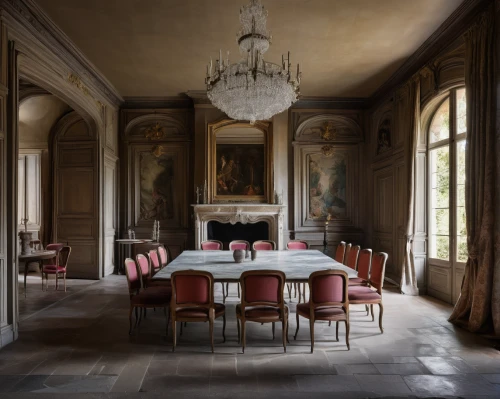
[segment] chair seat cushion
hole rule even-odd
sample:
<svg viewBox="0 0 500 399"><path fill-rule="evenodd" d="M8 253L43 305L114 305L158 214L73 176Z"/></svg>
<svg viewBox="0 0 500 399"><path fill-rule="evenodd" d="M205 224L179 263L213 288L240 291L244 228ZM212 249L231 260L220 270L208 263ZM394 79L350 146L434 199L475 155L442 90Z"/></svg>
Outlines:
<svg viewBox="0 0 500 399"><path fill-rule="evenodd" d="M260 306L258 307L247 307L245 313L245 317L249 319L256 319L263 320L267 321L280 320L280 309L277 307ZM237 314L241 316L241 304L237 304L236 309ZM285 311L288 315L288 307L285 306Z"/></svg>
<svg viewBox="0 0 500 399"><path fill-rule="evenodd" d="M43 273L50 274L55 274L57 270L57 273L64 273L66 272L66 268L62 266L52 265L44 265L43 268Z"/></svg>
<svg viewBox="0 0 500 399"><path fill-rule="evenodd" d="M358 277L356 278L350 278L348 281L348 283L349 287L354 286L364 286L368 284L367 280Z"/></svg>
<svg viewBox="0 0 500 399"><path fill-rule="evenodd" d="M204 308L198 308L195 307L191 308L181 308L178 310L176 312L177 317L198 318L208 318L208 309ZM225 305L218 303L214 303L215 307L215 319L223 315L225 311Z"/></svg>
<svg viewBox="0 0 500 399"><path fill-rule="evenodd" d="M382 298L379 294L368 287L362 286L355 286L349 287L348 294L350 303L376 303L380 302Z"/></svg>
<svg viewBox="0 0 500 399"><path fill-rule="evenodd" d="M322 307L316 308L315 313L315 319L326 319L341 320L345 320L347 316L343 309L340 307L333 307L327 306L329 307ZM310 318L310 307L309 303L298 303L296 309L297 313L302 316L306 318Z"/></svg>
<svg viewBox="0 0 500 399"><path fill-rule="evenodd" d="M133 305L140 306L140 305L149 306L157 305L159 307L164 307L169 305L171 297L171 289L167 287L152 287L146 289L135 295L131 298L131 302Z"/></svg>

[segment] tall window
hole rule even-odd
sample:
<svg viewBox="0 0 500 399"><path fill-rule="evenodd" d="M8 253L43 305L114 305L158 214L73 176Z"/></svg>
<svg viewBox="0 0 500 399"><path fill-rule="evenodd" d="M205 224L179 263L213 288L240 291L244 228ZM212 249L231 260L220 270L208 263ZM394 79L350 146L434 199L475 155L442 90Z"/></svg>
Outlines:
<svg viewBox="0 0 500 399"><path fill-rule="evenodd" d="M465 88L451 90L448 96L442 101L432 118L428 132L429 164L429 257L440 262L452 263L465 262L467 258L465 213L465 159L466 117L466 97Z"/></svg>

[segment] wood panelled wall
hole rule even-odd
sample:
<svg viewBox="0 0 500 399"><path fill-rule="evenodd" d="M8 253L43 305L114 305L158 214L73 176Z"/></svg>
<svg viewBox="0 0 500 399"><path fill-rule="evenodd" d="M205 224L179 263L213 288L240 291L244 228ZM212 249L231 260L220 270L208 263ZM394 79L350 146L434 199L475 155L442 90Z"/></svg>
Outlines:
<svg viewBox="0 0 500 399"><path fill-rule="evenodd" d="M151 238L154 220L160 220L160 242L166 244L173 259L184 250L192 247L192 224L189 217L193 193L193 164L192 143L194 118L192 109L122 109L121 114L120 142L121 160L121 187L120 238L127 238L127 229L132 228L135 232L137 238ZM141 187L143 187L143 195L149 196L153 195L151 188L145 187L144 177L148 172L141 168L141 160L146 157L157 159L164 157L168 159L171 176L168 180L170 194L172 203L168 205L171 209L166 216L149 215L141 210ZM163 136L157 139L147 138L145 133L158 123L163 132Z"/></svg>

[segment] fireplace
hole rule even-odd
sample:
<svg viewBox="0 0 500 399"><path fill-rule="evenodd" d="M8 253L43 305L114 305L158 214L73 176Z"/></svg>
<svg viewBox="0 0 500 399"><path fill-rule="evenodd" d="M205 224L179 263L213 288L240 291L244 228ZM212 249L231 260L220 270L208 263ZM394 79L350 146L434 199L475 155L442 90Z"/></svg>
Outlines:
<svg viewBox="0 0 500 399"><path fill-rule="evenodd" d="M193 205L195 221L195 249L201 249L201 242L210 239L220 239L213 235L217 233L227 230L224 237L223 242L228 242L234 239L245 239L252 242L258 239L268 239L274 241L278 249L284 249L283 244L283 225L285 206L281 205L259 204L209 204L205 205ZM239 234L249 234L250 239L239 237L246 237ZM229 223L232 226L224 226Z"/></svg>
<svg viewBox="0 0 500 399"><path fill-rule="evenodd" d="M224 249L229 249L229 243L234 240L247 240L251 245L258 240L269 240L269 226L267 222L263 221L255 223L251 223L243 224L239 222L234 224L228 223L223 223L214 220L207 223L207 235L209 240L220 240L224 245Z"/></svg>

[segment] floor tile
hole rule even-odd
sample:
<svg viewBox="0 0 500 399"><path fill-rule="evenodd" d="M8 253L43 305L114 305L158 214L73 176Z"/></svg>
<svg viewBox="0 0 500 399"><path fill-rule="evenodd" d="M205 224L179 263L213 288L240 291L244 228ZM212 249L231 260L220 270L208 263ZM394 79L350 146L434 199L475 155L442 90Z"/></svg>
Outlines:
<svg viewBox="0 0 500 399"><path fill-rule="evenodd" d="M389 396L404 395L408 395L412 393L400 375L356 375L356 378L362 390L373 392L377 394Z"/></svg>
<svg viewBox="0 0 500 399"><path fill-rule="evenodd" d="M406 383L412 391L414 393L420 396L440 395L445 396L476 395L495 395L500 396L500 386L495 385L488 382L481 375L469 374L467 375L460 375L438 376L430 375L408 376L403 377Z"/></svg>

